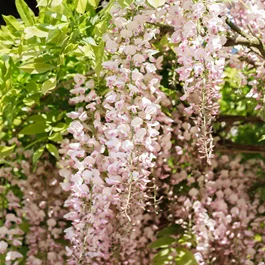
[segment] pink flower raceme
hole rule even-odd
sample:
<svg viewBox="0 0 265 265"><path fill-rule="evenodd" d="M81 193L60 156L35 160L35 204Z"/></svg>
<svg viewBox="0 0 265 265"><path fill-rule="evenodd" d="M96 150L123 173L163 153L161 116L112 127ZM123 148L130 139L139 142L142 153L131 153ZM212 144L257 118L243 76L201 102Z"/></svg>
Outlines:
<svg viewBox="0 0 265 265"><path fill-rule="evenodd" d="M190 103L190 107L186 109L189 114L193 113L199 117L197 124L199 131L198 145L202 158L206 158L207 162L211 163L213 144L213 139L211 136L212 125L211 124L218 111L219 87L222 81L223 71L225 65L226 51L223 47L226 41L225 33L226 27L224 14L226 9L224 4L216 4L215 1L198 1L194 3L191 1L175 1L175 5L169 11L167 21L174 26L175 30L171 37L171 41L177 45L174 49L177 56L177 60L180 66L176 71L179 75L179 80L182 81L185 93L180 99L186 100Z"/></svg>
<svg viewBox="0 0 265 265"><path fill-rule="evenodd" d="M64 217L72 221L72 226L66 230L66 236L72 243L72 247L69 251L69 264L105 263L112 264L123 264L140 263L141 258L133 253L139 253L140 249L145 247L143 243L136 243L141 239L144 226L141 222L144 212L148 184L151 180L150 176L156 165L155 161L163 152L171 148L170 141L171 130L169 126L172 121L161 111L161 104L169 105L168 101L164 93L159 89L160 77L156 72L161 62L161 58L156 60L150 55L154 52L149 43L158 31L149 27L148 22L152 20L149 15L152 9L143 2L130 7L138 11L137 16L132 16L131 9L122 9L116 4L111 11L113 28L103 37L106 42L106 50L111 59L103 63L103 68L107 73L105 77L108 93L103 97L99 97L93 88L87 88L83 107L68 116L76 119L70 124L69 131L74 137L71 143L63 144L61 152L66 154L60 173L66 180L61 184L66 190L70 190L71 194L65 204L72 211ZM161 130L166 132L166 136L160 134ZM90 110L86 114L82 114L86 109ZM161 157L160 165L165 162ZM88 118L83 121L82 115Z"/></svg>
<svg viewBox="0 0 265 265"><path fill-rule="evenodd" d="M62 239L62 235L66 225L66 223L63 217L67 210L63 206L67 194L61 189L58 171L48 160L48 156L47 155L42 158L46 160L45 162L38 162L36 171L32 172L32 165L25 160L22 161L23 165L22 173L27 176L27 180L22 182L20 187L23 193L23 203L24 205L21 211L29 223L29 231L26 236L26 243L29 247L26 264L31 265L39 264L42 265L45 259L47 264L61 265L65 265L65 250L63 244L56 242Z"/></svg>
<svg viewBox="0 0 265 265"><path fill-rule="evenodd" d="M0 173L9 184L11 188L7 185L1 187L3 194L8 202L7 209L3 209L3 214L4 226L0 227L0 253L5 255L5 265L17 264L22 260L23 256L20 252L22 246L25 245L28 249L26 260L26 264L31 265L42 265L44 259L47 264L52 264L61 265L65 264L65 250L61 243L56 242L62 235L66 223L62 220L65 210L62 206L65 196L59 184L58 173L52 164L48 160L46 155L46 162L39 162L36 172L33 171L33 166L31 163L32 155L31 151L24 151L22 148L18 147L15 154L10 157L10 165L1 167ZM22 194L22 199L16 196L13 191L14 187L18 188ZM21 228L29 224L29 230L26 235ZM22 157L22 160L18 160L18 156ZM16 145L20 146L19 141Z"/></svg>
<svg viewBox="0 0 265 265"><path fill-rule="evenodd" d="M174 113L175 119L175 140L178 145L173 156L174 157L176 173L171 174L170 180L173 185L176 185L172 192L168 192L167 196L170 202L169 212L175 211L175 217L174 222L181 225L186 234L194 236L195 241L184 243L194 252L197 262L201 265L210 263L223 264L262 264L265 260L265 253L263 248L264 240L264 233L263 228L265 220L264 213L264 204L258 194L251 196L250 191L251 185L259 180L254 169L264 168L264 162L261 160L249 160L242 163L240 157L218 156L212 160L212 165L207 167L202 166L201 162L196 153L196 143L194 136L197 132L188 122L179 119L184 111L184 107L180 104L177 111ZM179 187L187 185L189 190L184 194ZM191 133L190 141L184 136ZM260 236L259 240L255 239ZM181 234L176 235L181 237Z"/></svg>

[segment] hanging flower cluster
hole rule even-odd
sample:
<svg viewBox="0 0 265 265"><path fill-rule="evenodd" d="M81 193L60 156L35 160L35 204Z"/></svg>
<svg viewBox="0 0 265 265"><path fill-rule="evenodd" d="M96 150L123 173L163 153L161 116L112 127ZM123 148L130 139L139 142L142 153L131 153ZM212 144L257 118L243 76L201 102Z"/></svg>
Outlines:
<svg viewBox="0 0 265 265"><path fill-rule="evenodd" d="M165 194L170 202L168 209L164 216L171 222L178 224L183 228L182 233L174 235L180 238L183 236L183 231L192 238L194 236L195 243L191 240L186 242L185 245L193 251L198 264L202 265L209 264L245 264L250 265L259 264L263 264L265 260L264 239L265 210L264 205L258 193L251 194L250 190L255 182L259 181L257 169L263 169L265 165L262 160L250 160L242 162L240 157L232 158L226 155L217 156L212 160L212 166L205 167L197 157L196 152L196 143L194 135L198 129L189 123L187 118L184 118L185 108L183 104L178 104L177 110L174 114L175 119L174 128L176 147L174 153L175 161L174 166L176 173L172 173L170 177L171 187L171 192ZM190 189L184 194L180 188L186 185ZM169 213L174 213L172 218Z"/></svg>
<svg viewBox="0 0 265 265"><path fill-rule="evenodd" d="M78 106L75 111L67 115L74 121L70 124L69 131L73 136L72 140L65 139L60 151L64 156L61 162L60 175L65 179L61 186L71 194L64 205L71 210L64 217L72 222L72 226L66 229L66 238L70 240L72 247L67 249L70 264L109 264L118 263L123 264L140 263L141 254L137 254L145 249L146 238L152 239L156 228L148 230L143 220L149 220L150 216L145 214L146 203L150 198L150 187L160 185L163 179L168 178L170 169L166 165L171 149L172 120L163 113L162 106L169 106L170 102L159 88L161 77L156 73L161 67L162 58L152 46L160 32L159 25L173 26L174 32L171 37L179 66L176 70L183 85L185 94L180 99L189 101L190 106L184 110L188 116L194 113L196 118L193 126L187 121L183 123L181 117L176 118L178 139L185 142L184 146L175 146L179 165L197 157L197 144L202 155L211 165L213 141L211 134L211 122L218 112L219 85L222 81L225 63L226 51L223 47L227 40L224 33L227 29L225 22L226 5L212 2L168 1L161 7L156 10L144 2L137 1L128 8L122 8L115 3L110 12L112 17L111 28L104 37L106 53L109 59L103 62L102 80L90 79L80 75L75 76L76 86L70 91L74 96L69 102ZM191 162L195 165L187 170L183 169L170 177L170 183L175 184L188 179L189 174L199 175L198 180L190 177L189 181L199 184L199 189L205 190L205 173L199 162ZM192 208L193 216L196 220L193 228L195 233L199 233L200 223L208 213L203 198ZM198 255L205 256L201 242L213 244L207 230L203 239L198 236ZM195 187L189 192L194 200L200 193ZM104 85L108 88L102 97L101 89ZM144 265L149 263L148 258L141 261ZM185 105L179 104L179 110L183 111ZM192 139L200 137L197 143ZM154 186L149 185L152 180ZM216 257L208 256L212 260Z"/></svg>
<svg viewBox="0 0 265 265"><path fill-rule="evenodd" d="M17 154L12 157L13 161L8 165L1 167L1 181L3 181L3 186L1 186L3 198L3 204L7 203L2 212L3 224L0 228L0 253L5 258L4 264L16 264L24 258L20 251L21 247L24 241L28 249L26 263L28 265L40 265L47 264L61 265L65 264L65 254L64 245L60 242L66 223L63 219L66 209L62 207L65 199L65 195L59 184L59 175L57 169L48 161L48 156L44 156L46 160L45 162L38 162L36 171L34 171L33 166L30 161L32 157L32 151L25 151L21 148L17 148ZM25 226L21 227L22 223L29 225L29 231L24 233ZM11 143L15 142L18 146L22 145L14 138ZM13 188L4 191L4 187L9 187ZM19 157L21 158L21 162L17 163ZM19 195L22 193L22 201Z"/></svg>
<svg viewBox="0 0 265 265"><path fill-rule="evenodd" d="M212 121L218 112L219 86L223 79L223 71L225 64L226 51L223 47L226 41L225 33L226 31L225 19L224 15L227 11L225 5L214 1L198 1L195 3L192 1L176 1L174 6L170 9L168 14L170 23L174 28L174 32L171 37L171 41L177 45L174 49L177 56L177 62L181 65L176 70L179 75L179 80L183 82L183 88L185 93L180 99L189 101L190 106L185 109L190 114L194 113L201 118L197 120L197 125L199 129L199 137L198 141L199 151L202 155L201 158L206 158L208 164L211 164L212 153L213 149L213 139L211 135L212 127Z"/></svg>
<svg viewBox="0 0 265 265"><path fill-rule="evenodd" d="M63 206L66 196L61 187L58 171L48 160L48 156L43 157L44 162L39 162L35 171L32 172L32 166L25 160L21 162L22 173L27 176L27 180L21 180L20 187L23 194L23 207L21 210L29 225L29 230L26 235L26 243L29 247L26 264L31 265L37 265L48 264L61 265L65 264L65 247L60 243L66 223L63 217L66 213L66 210Z"/></svg>
<svg viewBox="0 0 265 265"><path fill-rule="evenodd" d="M1 194L0 231L0 248L1 262L6 265L17 264L23 257L19 250L23 243L24 236L24 232L19 226L22 222L22 216L20 210L22 208L21 199L15 195L13 190L8 188L9 185L14 189L19 187L20 182L17 176L17 173L19 169L19 164L15 162L10 166L2 166L0 169L0 188Z"/></svg>
<svg viewBox="0 0 265 265"><path fill-rule="evenodd" d="M145 206L147 186L157 157L166 149L170 149L170 134L169 125L172 121L161 111L161 104L169 105L167 98L159 89L160 77L156 72L160 65L162 58L155 58L150 42L159 31L147 25L153 21L149 14L154 11L148 8L145 3L139 3L124 10L118 5L114 5L111 11L112 17L112 30L103 37L106 42L106 50L112 60L103 62L104 76L108 90L104 97L99 97L93 80L86 80L82 75L76 76L76 86L71 92L77 96L70 101L74 103L84 102L86 107L81 107L68 115L74 120L70 125L69 131L73 136L73 141L63 143L61 153L68 154L61 164L62 168L60 174L66 179L62 185L66 190L70 190L71 194L65 205L72 210L64 217L72 221L73 226L66 230L66 236L72 242L73 246L68 252L70 259L70 264L85 264L102 260L111 264L116 260L123 261L127 264L139 262L133 253L138 249L145 248L145 240L143 236L143 213Z"/></svg>
<svg viewBox="0 0 265 265"><path fill-rule="evenodd" d="M196 238L196 247L194 250L195 256L199 264L217 263L218 264L262 264L265 260L263 229L265 218L263 214L265 209L257 193L252 199L249 195L249 190L253 182L258 180L253 170L253 166L263 167L264 166L253 160L244 164L240 163L240 158L231 161L228 156L223 156L218 159L218 167L215 160L211 169L200 175L198 180L200 185L196 187L197 182L195 177L191 177L187 179L190 189L188 196L176 196L176 203L172 202L176 207L176 222L186 227L188 223L192 223L191 229Z"/></svg>

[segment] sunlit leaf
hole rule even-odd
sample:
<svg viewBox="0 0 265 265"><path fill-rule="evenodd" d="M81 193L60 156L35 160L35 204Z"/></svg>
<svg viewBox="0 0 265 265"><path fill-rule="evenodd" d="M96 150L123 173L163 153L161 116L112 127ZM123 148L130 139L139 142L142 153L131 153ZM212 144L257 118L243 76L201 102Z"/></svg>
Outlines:
<svg viewBox="0 0 265 265"><path fill-rule="evenodd" d="M47 149L50 153L52 155L58 159L59 158L59 154L57 148L52 144L46 144L46 147Z"/></svg>
<svg viewBox="0 0 265 265"><path fill-rule="evenodd" d="M43 153L45 148L45 146L43 146L41 147L34 152L32 159L34 164L36 164L36 163L39 159Z"/></svg>
<svg viewBox="0 0 265 265"><path fill-rule="evenodd" d="M191 251L184 247L178 247L176 248L177 252L177 255L176 260L177 264L182 265L198 265L198 264L195 258L193 253Z"/></svg>
<svg viewBox="0 0 265 265"><path fill-rule="evenodd" d="M262 135L260 139L259 138L259 142L262 141L264 141L265 139L265 135Z"/></svg>
<svg viewBox="0 0 265 265"><path fill-rule="evenodd" d="M94 8L96 8L98 5L100 1L98 0L88 0L88 3Z"/></svg>
<svg viewBox="0 0 265 265"><path fill-rule="evenodd" d="M120 7L124 7L123 8L131 5L135 0L118 0L118 3L122 6Z"/></svg>
<svg viewBox="0 0 265 265"><path fill-rule="evenodd" d="M34 14L33 12L28 6L24 0L15 0L15 4L18 12L22 20L24 21L26 26L30 26L34 24L35 20L34 18Z"/></svg>
<svg viewBox="0 0 265 265"><path fill-rule="evenodd" d="M60 143L61 141L62 143L63 138L61 134L57 132L55 133L48 138L49 140Z"/></svg>
<svg viewBox="0 0 265 265"><path fill-rule="evenodd" d="M104 49L105 45L103 41L99 44L99 46L94 48L96 57L95 67L95 71L98 76L100 75L100 72L102 68L102 63L104 56Z"/></svg>
<svg viewBox="0 0 265 265"><path fill-rule="evenodd" d="M151 248L164 248L169 246L174 242L175 242L177 241L173 238L169 236L164 236L162 237L161 237L156 240L152 243L150 245Z"/></svg>
<svg viewBox="0 0 265 265"><path fill-rule="evenodd" d="M16 145L15 144L11 146L0 146L0 158L3 158L10 155L14 150Z"/></svg>
<svg viewBox="0 0 265 265"><path fill-rule="evenodd" d="M34 115L29 117L28 121L32 121L36 122L45 123L45 120L42 115Z"/></svg>
<svg viewBox="0 0 265 265"><path fill-rule="evenodd" d="M85 13L87 5L88 0L76 0L76 11L81 14Z"/></svg>
<svg viewBox="0 0 265 265"><path fill-rule="evenodd" d="M147 0L148 3L155 8L157 8L163 6L166 2L166 0Z"/></svg>
<svg viewBox="0 0 265 265"><path fill-rule="evenodd" d="M36 63L32 64L26 64L21 66L20 69L21 69L26 72L32 74L39 74L44 73L51 70L55 68L55 66L50 64L42 63Z"/></svg>
<svg viewBox="0 0 265 265"><path fill-rule="evenodd" d="M48 36L48 32L43 31L35 27L27 27L27 29L26 27L24 31L25 33L25 39L29 39L36 36L36 37L45 38Z"/></svg>
<svg viewBox="0 0 265 265"><path fill-rule="evenodd" d="M53 90L54 88L55 90L56 85L57 81L56 83L56 78L50 78L50 79L45 81L42 86L41 89L42 93L45 94L49 91Z"/></svg>
<svg viewBox="0 0 265 265"><path fill-rule="evenodd" d="M162 249L155 254L152 260L152 265L164 265L168 264L168 263L172 258L173 257L169 254L171 254L172 250L171 248L164 248L166 249Z"/></svg>
<svg viewBox="0 0 265 265"><path fill-rule="evenodd" d="M52 0L51 3L51 7L55 7L61 5L63 1L64 0Z"/></svg>
<svg viewBox="0 0 265 265"><path fill-rule="evenodd" d="M11 27L9 28L13 29L11 30L17 32L19 30L23 28L23 27L14 16L8 15L10 16L4 16L3 14L3 17L7 25Z"/></svg>
<svg viewBox="0 0 265 265"><path fill-rule="evenodd" d="M31 124L23 128L20 132L20 134L28 135L32 135L37 134L44 133L47 128L47 127L46 123L42 122L37 122L32 124Z"/></svg>
<svg viewBox="0 0 265 265"><path fill-rule="evenodd" d="M59 123L54 126L53 129L54 132L60 132L58 131L62 132L66 130L68 126L66 123L59 122Z"/></svg>

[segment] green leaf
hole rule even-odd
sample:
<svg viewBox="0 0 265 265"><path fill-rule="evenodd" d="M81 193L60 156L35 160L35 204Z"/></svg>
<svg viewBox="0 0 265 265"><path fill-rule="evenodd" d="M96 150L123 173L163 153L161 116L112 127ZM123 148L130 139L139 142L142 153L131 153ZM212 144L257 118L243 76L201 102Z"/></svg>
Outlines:
<svg viewBox="0 0 265 265"><path fill-rule="evenodd" d="M67 22L68 20L67 16L64 15L60 13L49 11L47 11L46 14L47 16L53 19L55 19L60 21ZM50 24L46 25L50 28L51 26Z"/></svg>
<svg viewBox="0 0 265 265"><path fill-rule="evenodd" d="M69 44L65 47L64 53L65 51L65 54L75 51L78 45L76 44L71 43Z"/></svg>
<svg viewBox="0 0 265 265"><path fill-rule="evenodd" d="M46 147L47 149L50 153L52 155L58 159L59 159L59 154L57 148L52 144L46 144Z"/></svg>
<svg viewBox="0 0 265 265"><path fill-rule="evenodd" d="M28 149L36 144L36 143L44 141L47 142L48 137L46 134L46 136L38 138L37 139L26 146L25 145L25 149Z"/></svg>
<svg viewBox="0 0 265 265"><path fill-rule="evenodd" d="M50 43L56 44L58 46L62 46L63 43L68 41L69 38L65 32L67 30L64 28L63 30L59 29L51 30L48 35L47 42Z"/></svg>
<svg viewBox="0 0 265 265"><path fill-rule="evenodd" d="M257 242L262 242L262 236L259 234L255 234L254 241Z"/></svg>
<svg viewBox="0 0 265 265"><path fill-rule="evenodd" d="M94 34L98 36L102 36L106 31L108 26L108 22L105 18L105 20L99 21L96 25L94 30Z"/></svg>
<svg viewBox="0 0 265 265"><path fill-rule="evenodd" d="M164 236L162 237L161 237L156 240L152 243L150 244L150 248L165 248L169 246L174 242L175 242L177 241L173 238L169 236Z"/></svg>
<svg viewBox="0 0 265 265"><path fill-rule="evenodd" d="M13 151L16 145L15 144L11 146L0 146L0 158L3 158L11 154Z"/></svg>
<svg viewBox="0 0 265 265"><path fill-rule="evenodd" d="M23 221L19 226L19 227L24 233L28 233L30 229L30 227L29 223L25 220L23 220Z"/></svg>
<svg viewBox="0 0 265 265"><path fill-rule="evenodd" d="M98 0L88 0L88 2L93 8L97 8L98 5L100 1Z"/></svg>
<svg viewBox="0 0 265 265"><path fill-rule="evenodd" d="M60 143L61 141L62 143L63 138L61 134L57 132L55 133L48 138L49 140Z"/></svg>
<svg viewBox="0 0 265 265"><path fill-rule="evenodd" d="M21 66L20 69L21 69L26 72L32 74L39 74L44 73L55 68L55 66L50 64L42 63L35 63L33 64L26 64Z"/></svg>
<svg viewBox="0 0 265 265"><path fill-rule="evenodd" d="M48 4L49 0L37 0L37 6L40 7L44 7L48 6Z"/></svg>
<svg viewBox="0 0 265 265"><path fill-rule="evenodd" d="M85 40L83 41L87 42L87 43L92 45L93 46L97 46L97 44L93 38L92 37L88 37L83 39Z"/></svg>
<svg viewBox="0 0 265 265"><path fill-rule="evenodd" d="M8 161L0 159L0 165L5 164L11 165Z"/></svg>
<svg viewBox="0 0 265 265"><path fill-rule="evenodd" d="M46 55L48 54L42 56L38 56L40 57L34 59L34 63L36 64L37 63L48 63L54 59L57 59L57 56L51 55Z"/></svg>
<svg viewBox="0 0 265 265"><path fill-rule="evenodd" d="M91 47L91 45L87 45L79 47L80 51L81 49L82 51L86 57L87 57L92 60L95 60L95 55L94 51Z"/></svg>
<svg viewBox="0 0 265 265"><path fill-rule="evenodd" d="M54 132L60 132L58 131L63 132L68 128L68 125L66 123L60 122L57 124L52 128Z"/></svg>
<svg viewBox="0 0 265 265"><path fill-rule="evenodd" d="M27 91L32 92L33 91L37 92L39 89L36 83L37 82L31 81L25 86L27 87L25 87Z"/></svg>
<svg viewBox="0 0 265 265"><path fill-rule="evenodd" d="M164 5L166 2L166 0L147 0L147 1L152 7L157 8Z"/></svg>
<svg viewBox="0 0 265 265"><path fill-rule="evenodd" d="M52 0L51 3L51 7L55 7L61 5L63 1L64 0Z"/></svg>
<svg viewBox="0 0 265 265"><path fill-rule="evenodd" d="M176 248L178 255L176 258L176 260L177 264L182 265L198 265L198 264L192 252L187 249L188 248L182 247L178 247Z"/></svg>
<svg viewBox="0 0 265 265"><path fill-rule="evenodd" d="M259 142L265 140L265 135L262 135L260 139L259 138Z"/></svg>
<svg viewBox="0 0 265 265"><path fill-rule="evenodd" d="M37 164L36 163L39 159L43 153L45 148L45 146L43 146L41 147L34 152L33 156L32 160L33 158L33 164Z"/></svg>
<svg viewBox="0 0 265 265"><path fill-rule="evenodd" d="M158 253L157 252L153 258L152 263L154 265L164 265L168 264L169 260L170 262L170 257L172 260L172 256L169 255L172 253L172 249L170 248L167 248L160 250Z"/></svg>
<svg viewBox="0 0 265 265"><path fill-rule="evenodd" d="M50 79L45 81L42 86L41 89L41 90L43 93L44 94L48 93L47 92L52 90L55 89L57 82L56 78L50 78Z"/></svg>
<svg viewBox="0 0 265 265"><path fill-rule="evenodd" d="M184 244L192 241L193 239L193 235L191 234L187 234L183 233L178 240L178 241L180 244Z"/></svg>
<svg viewBox="0 0 265 265"><path fill-rule="evenodd" d="M26 40L36 36L36 37L45 38L48 36L48 32L43 31L35 27L27 27L27 29L26 27L24 31L25 33L25 38Z"/></svg>
<svg viewBox="0 0 265 265"><path fill-rule="evenodd" d="M35 104L39 105L40 103L40 94L38 93L34 93L36 94L30 95L24 99L23 100L24 104L28 106L33 106L31 105Z"/></svg>
<svg viewBox="0 0 265 265"><path fill-rule="evenodd" d="M257 191L262 202L265 202L265 188L263 187L261 187L257 189Z"/></svg>
<svg viewBox="0 0 265 265"><path fill-rule="evenodd" d="M31 124L23 128L20 132L20 134L28 135L32 135L37 134L44 133L47 128L46 123L42 122L38 122Z"/></svg>
<svg viewBox="0 0 265 265"><path fill-rule="evenodd" d="M76 11L81 14L85 13L87 5L88 0L76 0Z"/></svg>
<svg viewBox="0 0 265 265"><path fill-rule="evenodd" d="M118 2L121 6L123 8L131 5L135 0L118 0Z"/></svg>
<svg viewBox="0 0 265 265"><path fill-rule="evenodd" d="M45 120L43 116L39 115L33 115L29 117L28 121L32 121L36 122L45 123Z"/></svg>
<svg viewBox="0 0 265 265"><path fill-rule="evenodd" d="M98 47L94 47L95 54L96 56L95 67L95 71L98 77L99 75L100 77L100 73L102 68L102 63L104 56L104 49L105 45L103 41L102 40Z"/></svg>
<svg viewBox="0 0 265 265"><path fill-rule="evenodd" d="M22 28L23 28L23 27L14 16L8 15L10 16L4 16L3 14L3 17L6 23L6 25L10 26L11 29L15 32L16 32Z"/></svg>
<svg viewBox="0 0 265 265"><path fill-rule="evenodd" d="M116 2L116 0L111 0L107 3L109 4L99 12L99 14L105 16L103 15L109 14L112 7Z"/></svg>
<svg viewBox="0 0 265 265"><path fill-rule="evenodd" d="M177 232L181 229L181 226L177 224L173 224L173 225L164 228L157 233L157 237L162 237L162 236L175 234Z"/></svg>
<svg viewBox="0 0 265 265"><path fill-rule="evenodd" d="M34 25L35 21L35 17L33 12L24 1L25 0L15 0L15 4L18 12L22 20L24 21L26 26L29 26Z"/></svg>

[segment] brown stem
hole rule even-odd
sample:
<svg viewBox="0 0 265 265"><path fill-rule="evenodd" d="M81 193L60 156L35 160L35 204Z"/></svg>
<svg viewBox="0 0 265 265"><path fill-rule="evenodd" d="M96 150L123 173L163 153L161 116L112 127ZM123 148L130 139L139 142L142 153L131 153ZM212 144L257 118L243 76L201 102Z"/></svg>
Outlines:
<svg viewBox="0 0 265 265"><path fill-rule="evenodd" d="M258 117L254 116L248 116L230 115L219 115L221 116L217 117L216 121L218 122L235 123L233 122L248 123L264 123L264 121Z"/></svg>
<svg viewBox="0 0 265 265"><path fill-rule="evenodd" d="M240 153L261 154L265 154L265 146L261 145L240 144L233 143L223 143L225 144L220 144L216 146L216 151L223 153Z"/></svg>

